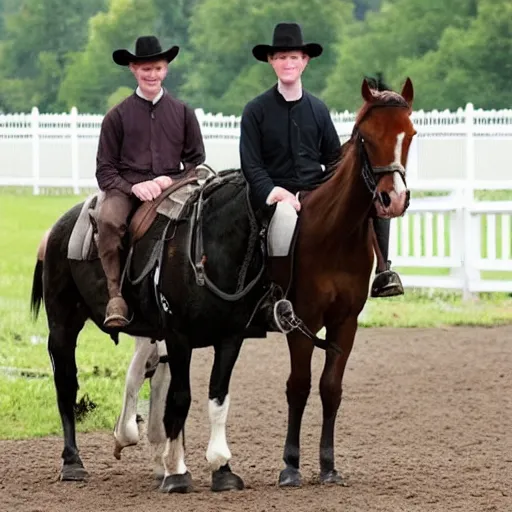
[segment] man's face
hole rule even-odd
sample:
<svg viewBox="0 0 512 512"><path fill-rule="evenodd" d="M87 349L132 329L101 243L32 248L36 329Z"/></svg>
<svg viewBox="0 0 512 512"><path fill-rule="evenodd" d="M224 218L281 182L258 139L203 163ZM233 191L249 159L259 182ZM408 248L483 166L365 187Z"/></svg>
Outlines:
<svg viewBox="0 0 512 512"><path fill-rule="evenodd" d="M130 68L136 79L139 87L144 95L145 96L151 99L158 94L161 88L162 81L163 81L167 74L168 68L168 62L165 60L158 60L158 61L134 63L130 63Z"/></svg>
<svg viewBox="0 0 512 512"><path fill-rule="evenodd" d="M309 57L301 51L290 51L286 52L278 52L268 58L269 62L272 66L279 80L285 84L293 84L300 78L302 73L306 67L309 60Z"/></svg>

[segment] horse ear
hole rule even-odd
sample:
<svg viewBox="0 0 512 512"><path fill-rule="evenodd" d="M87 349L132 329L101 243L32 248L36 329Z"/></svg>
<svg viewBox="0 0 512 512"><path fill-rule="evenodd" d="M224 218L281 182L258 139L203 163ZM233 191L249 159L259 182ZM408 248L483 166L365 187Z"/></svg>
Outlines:
<svg viewBox="0 0 512 512"><path fill-rule="evenodd" d="M401 95L409 105L410 106L412 106L414 95L414 90L413 85L411 80L408 76L407 78L404 85L402 89Z"/></svg>
<svg viewBox="0 0 512 512"><path fill-rule="evenodd" d="M374 101L375 97L372 92L367 80L364 78L362 84L361 89L361 93L363 98L366 102L370 102L370 103Z"/></svg>

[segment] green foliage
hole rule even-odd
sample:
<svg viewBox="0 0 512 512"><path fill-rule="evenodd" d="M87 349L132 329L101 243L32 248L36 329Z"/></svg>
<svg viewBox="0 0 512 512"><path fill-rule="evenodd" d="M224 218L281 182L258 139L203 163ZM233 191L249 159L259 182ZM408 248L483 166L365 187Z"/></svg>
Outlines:
<svg viewBox="0 0 512 512"><path fill-rule="evenodd" d="M260 43L270 43L275 24L284 20L293 20L301 24L306 41L320 42L324 47L324 54L311 62L304 76L304 86L314 93L318 93L325 87L325 78L334 61L334 53L332 45L346 24L351 21L352 2L345 0L312 0L308 2L298 2L294 0L284 0L280 2L269 2L265 0L256 0L250 3L240 0L203 0L193 12L190 24L190 41L194 59L187 73L187 81L182 90L184 96L193 106L216 112L222 111L227 114L239 114L246 103L256 95L269 88L275 81L275 76L266 64L256 61L251 52L253 46Z"/></svg>
<svg viewBox="0 0 512 512"><path fill-rule="evenodd" d="M128 87L123 86L118 88L115 92L110 95L107 100L107 110L113 107L125 99L133 93L133 89Z"/></svg>
<svg viewBox="0 0 512 512"><path fill-rule="evenodd" d="M512 80L512 3L508 0L480 0L477 15L466 28L451 26L446 29L440 39L438 49L425 54L422 59L404 59L399 62L399 69L404 73L410 73L422 86L416 108L431 109L438 108L439 98L443 98L443 107L454 110L470 101L478 108L490 109L510 106L510 84Z"/></svg>
<svg viewBox="0 0 512 512"><path fill-rule="evenodd" d="M150 33L154 17L154 9L153 0L109 0L109 11L96 14L89 22L89 39L84 51L74 55L62 84L59 97L68 107L77 106L78 110L84 112L104 113L107 108L107 98L120 86L134 86L134 79L128 68L121 67L115 64L112 59L112 53L115 49L123 47L133 50L134 41L139 35Z"/></svg>
<svg viewBox="0 0 512 512"><path fill-rule="evenodd" d="M443 0L432 0L428 2L421 0L397 0L384 2L379 13L369 13L364 22L358 22L342 35L338 48L338 59L328 79L324 97L329 106L339 111L346 110L353 111L361 105L360 85L364 75L374 75L381 70L394 87L399 89L409 74L416 85L417 97L421 100L425 80L417 80L415 74L401 66L398 73L397 66L401 59L408 58L411 62L420 58L428 52L437 48L439 39L447 27L455 27L464 30L470 23L471 6L472 0L454 0L450 3Z"/></svg>
<svg viewBox="0 0 512 512"><path fill-rule="evenodd" d="M79 50L85 43L87 36L87 21L91 15L103 7L105 0L90 0L86 2L78 0L27 0L14 11L5 16L5 32L2 53L2 63L0 74L4 108L12 111L14 106L28 112L35 104L43 111L53 111L62 109L63 105L57 101L58 88L66 65L68 53ZM22 86L25 98L24 104L18 106L17 91L19 80L23 80ZM10 90L13 96L11 101Z"/></svg>
<svg viewBox="0 0 512 512"><path fill-rule="evenodd" d="M324 55L310 62L303 78L304 86L325 101L332 110L355 110L361 105L360 86L363 76L383 72L386 81L398 89L408 75L413 79L416 92L414 108L419 109L456 109L471 101L477 108L510 108L509 84L512 78L512 3L508 0L355 0L283 0L279 2L267 0L124 0L0 0L0 111L29 111L35 105L43 112L59 112L75 106L82 112L104 113L118 98L118 88L134 88L135 82L130 72L115 65L111 58L112 50L122 47L131 49L139 35L156 34L164 47L180 45L179 57L171 64L165 85L173 94L206 111L239 115L246 102L271 86L276 78L269 66L254 59L250 50L256 43L270 43L274 25L281 21L295 21L301 24L307 41L317 41L324 46Z"/></svg>

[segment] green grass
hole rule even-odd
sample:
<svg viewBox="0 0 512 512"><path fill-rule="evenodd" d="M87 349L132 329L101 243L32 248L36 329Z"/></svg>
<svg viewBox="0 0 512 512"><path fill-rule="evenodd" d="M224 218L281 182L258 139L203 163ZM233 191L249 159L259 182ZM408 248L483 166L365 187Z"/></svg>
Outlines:
<svg viewBox="0 0 512 512"><path fill-rule="evenodd" d="M61 433L61 428L56 403L51 367L46 345L47 329L44 309L37 322L33 323L29 313L29 300L37 248L42 235L65 211L81 200L84 196L34 196L22 194L0 194L0 279L0 365L4 370L0 372L0 416L4 419L0 423L0 438L18 438ZM78 426L79 431L112 429L121 404L125 373L133 351L133 340L126 336L120 336L120 344L116 347L109 337L102 333L93 325L88 324L80 335L77 351L77 361L80 385L79 398L87 394L97 406ZM27 369L39 374L41 378L22 378L6 373L5 368Z"/></svg>
<svg viewBox="0 0 512 512"><path fill-rule="evenodd" d="M28 190L7 191L0 188L0 355L0 438L22 438L52 434L61 435L60 420L57 409L50 362L46 347L47 329L44 310L36 323L32 322L29 313L29 299L37 248L42 234L67 210L85 197L57 194L34 197ZM490 325L512 322L512 299L503 294L486 294L471 302L463 302L458 294L439 292L432 294L408 289L404 298L370 300L361 323L363 327L380 326L395 326ZM121 405L125 374L133 351L133 343L130 337L121 336L119 346L115 346L108 336L101 333L95 326L88 324L79 337L77 356L80 387L78 398L88 395L97 407L77 425L77 431L112 430ZM33 378L21 377L19 370L27 370ZM6 368L15 369L7 374ZM147 385L142 392L147 394Z"/></svg>

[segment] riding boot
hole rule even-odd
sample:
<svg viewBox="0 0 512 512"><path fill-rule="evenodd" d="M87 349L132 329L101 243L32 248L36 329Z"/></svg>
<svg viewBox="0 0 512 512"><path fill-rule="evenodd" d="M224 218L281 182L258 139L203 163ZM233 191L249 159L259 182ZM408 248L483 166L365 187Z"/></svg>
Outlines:
<svg viewBox="0 0 512 512"><path fill-rule="evenodd" d="M128 325L128 306L121 295L120 282L120 253L122 246L122 241L127 229L127 219L135 204L134 198L115 189L105 191L105 196L101 205L97 221L98 235L98 251L107 282L109 299L106 309L104 327L120 329Z"/></svg>
<svg viewBox="0 0 512 512"><path fill-rule="evenodd" d="M118 251L103 254L101 259L103 268L107 279L107 284L109 299L106 309L105 315L104 326L108 328L115 328L119 329L127 326L131 322L128 318L128 306L121 294L120 287L120 259Z"/></svg>
<svg viewBox="0 0 512 512"><path fill-rule="evenodd" d="M390 219L374 218L373 225L377 241L378 248L382 257L377 259L382 261L376 270L376 275L371 286L371 297L387 297L403 295L404 291L401 280L398 274L390 268L391 263L388 259L390 224Z"/></svg>

